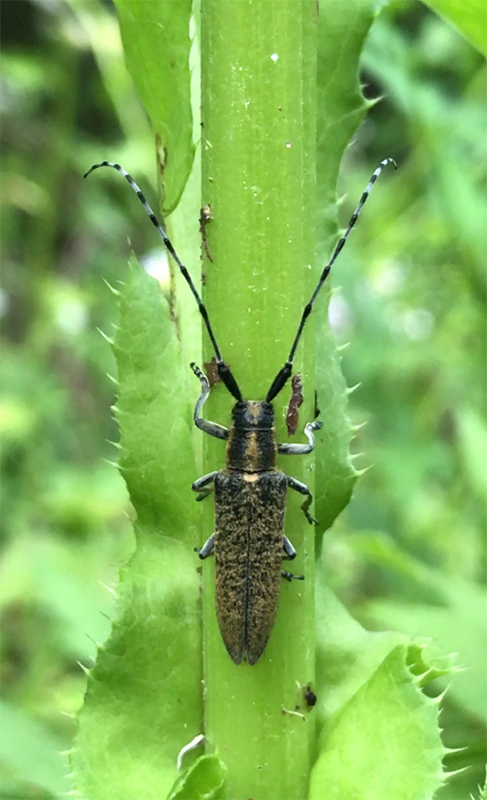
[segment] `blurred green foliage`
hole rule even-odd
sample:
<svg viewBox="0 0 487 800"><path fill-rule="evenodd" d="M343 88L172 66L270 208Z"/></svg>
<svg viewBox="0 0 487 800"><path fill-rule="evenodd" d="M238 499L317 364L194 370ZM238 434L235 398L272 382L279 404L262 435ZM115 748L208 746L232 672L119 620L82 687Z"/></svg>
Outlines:
<svg viewBox="0 0 487 800"><path fill-rule="evenodd" d="M76 662L90 665L96 641L105 639L112 600L108 591L133 545L125 485L111 464L118 433L111 417L113 356L97 329L109 332L116 321L115 302L103 279L114 285L125 273L128 233L138 254L160 259L153 231L122 182L94 182L87 193L79 177L92 162L111 157L130 167L139 183L150 184L156 166L152 133L124 66L116 18L110 4L79 0L58 2L2 2L2 329L2 432L3 570L0 596L2 620L2 797L51 798L66 790L66 764L59 752L69 747L75 728L69 717L81 704L86 679ZM342 363L349 385L363 384L350 398L353 423L370 422L358 432L354 450L366 453L358 466L375 465L359 483L353 501L327 536L324 555L329 584L365 626L430 636L443 654L454 651L467 671L455 677L444 702L445 745L467 749L448 758L447 769L469 768L441 791L443 800L466 800L481 782L485 751L485 479L487 431L485 416L485 233L486 213L485 60L465 39L419 2L394 2L382 10L364 50L363 79L369 98L383 97L371 110L343 164L340 188L346 194L340 216L344 223L377 163L385 156L395 156L401 171L377 189L335 272L331 319L338 343L350 342Z"/></svg>

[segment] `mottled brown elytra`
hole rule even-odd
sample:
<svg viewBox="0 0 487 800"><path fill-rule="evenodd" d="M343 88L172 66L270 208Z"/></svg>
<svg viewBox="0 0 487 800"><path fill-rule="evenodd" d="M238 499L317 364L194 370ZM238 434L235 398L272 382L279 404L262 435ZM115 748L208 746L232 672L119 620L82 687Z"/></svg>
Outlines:
<svg viewBox="0 0 487 800"><path fill-rule="evenodd" d="M277 455L304 455L312 452L315 444L313 432L323 425L317 421L306 424L304 431L309 444L278 444L275 434L273 400L283 388L291 375L294 357L305 324L317 296L358 217L374 183L386 165L395 161L387 157L375 170L345 231L323 271L312 295L304 310L287 360L272 382L264 401L244 400L236 380L221 354L204 304L187 270L178 257L172 244L135 181L120 165L106 161L93 165L83 177L100 167L111 167L122 174L136 193L195 297L215 353L218 375L237 402L233 408L230 429L203 419L199 414L210 392L209 380L193 362L190 367L201 382L201 393L195 407L194 422L203 432L227 442L225 468L201 477L193 483L192 489L198 493L197 501L214 493L215 509L215 531L197 552L202 560L214 554L216 563L216 612L222 637L231 659L238 665L244 660L251 665L256 663L266 648L277 614L281 577L291 580L304 578L281 569L281 561L295 559L296 551L283 532L287 488L292 488L306 497L301 507L309 523L316 523L309 511L313 498L307 486L279 470L276 465Z"/></svg>

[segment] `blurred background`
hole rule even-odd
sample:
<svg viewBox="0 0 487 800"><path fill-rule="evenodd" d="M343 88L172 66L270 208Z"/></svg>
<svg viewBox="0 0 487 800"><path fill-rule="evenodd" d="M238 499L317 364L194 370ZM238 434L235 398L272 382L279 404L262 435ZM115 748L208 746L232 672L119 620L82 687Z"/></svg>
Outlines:
<svg viewBox="0 0 487 800"><path fill-rule="evenodd" d="M72 717L82 702L86 677L77 662L90 667L96 641L106 638L116 572L133 548L126 487L112 464L118 434L109 409L114 399L112 352L98 329L109 334L117 318L116 303L103 278L113 285L124 276L129 233L134 251L149 258L158 242L124 182L94 181L87 192L80 177L91 163L107 158L126 164L147 185L153 185L154 159L151 130L124 66L116 18L111 3L94 0L2 0L2 274L0 304L2 327L2 398L1 402L3 535L0 604L2 628L1 758L2 798L52 798L67 789L65 751L76 729ZM448 758L448 769L468 768L439 793L442 800L467 800L482 782L485 759L485 607L487 431L485 414L486 198L486 61L462 36L419 2L391 2L375 23L364 52L362 80L367 98L384 97L373 107L345 157L338 190L343 194L340 218L345 225L374 168L386 156L393 156L401 167L394 179L382 182L350 240L336 275L329 316L339 345L351 342L342 359L348 385L362 384L351 396L350 413L354 423L365 423L352 447L363 455L359 466L374 465L359 483L353 501L325 538L329 584L366 628L392 628L432 638L443 655L458 651L457 664L467 669L453 678L441 717L446 745L467 749Z"/></svg>

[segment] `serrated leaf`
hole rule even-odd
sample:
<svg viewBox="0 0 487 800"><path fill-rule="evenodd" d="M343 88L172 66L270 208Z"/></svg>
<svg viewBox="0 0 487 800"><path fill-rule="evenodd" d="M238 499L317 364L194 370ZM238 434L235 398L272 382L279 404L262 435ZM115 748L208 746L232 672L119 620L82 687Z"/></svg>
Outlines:
<svg viewBox="0 0 487 800"><path fill-rule="evenodd" d="M426 4L461 33L480 53L487 57L487 19L486 8L484 0L449 0L425 0Z"/></svg>
<svg viewBox="0 0 487 800"><path fill-rule="evenodd" d="M386 568L389 574L395 576L397 585L406 585L411 596L415 596L416 603L404 596L374 600L367 604L366 615L378 626L390 626L407 634L431 637L443 653L456 653L456 665L465 669L456 675L450 690L451 696L476 717L486 720L487 697L486 693L487 679L484 654L487 648L484 610L487 604L485 589L471 582L444 577L439 571L424 565L399 548L393 540L383 535L372 532L364 532L353 537L353 548L375 566Z"/></svg>
<svg viewBox="0 0 487 800"><path fill-rule="evenodd" d="M146 110L151 120L155 135L158 165L164 190L163 203L163 214L169 214L177 205L191 171L195 149L192 139L192 118L190 96L190 68L189 59L191 44L189 25L192 5L190 0L143 0L114 0L117 10L127 66Z"/></svg>
<svg viewBox="0 0 487 800"><path fill-rule="evenodd" d="M190 445L191 415L185 394L185 372L181 367L180 347L167 304L157 283L134 263L120 299L121 321L114 345L118 365L120 394L117 405L122 445L121 468L138 518L135 528L138 546L129 563L122 569L115 617L110 638L98 653L96 665L90 674L72 761L75 786L90 798L141 797L159 799L167 794L177 776L176 763L179 750L202 729L201 646L198 573L193 548L196 543L195 508L189 484L195 469Z"/></svg>
<svg viewBox="0 0 487 800"><path fill-rule="evenodd" d="M318 107L317 176L318 194L317 229L318 259L322 269L328 259L337 234L336 211L336 182L341 158L351 138L365 115L367 108L359 83L359 62L362 46L375 15L375 2L362 0L350 3L333 0L320 5L318 59ZM351 435L350 424L346 415L347 396L346 387L329 328L326 312L317 315L317 370L316 381L321 418L324 425L319 437L322 447L317 449L316 464L316 515L320 523L319 532L326 530L349 501L357 476L350 459L349 450Z"/></svg>
<svg viewBox="0 0 487 800"><path fill-rule="evenodd" d="M226 771L225 765L216 754L201 756L190 768L186 773L178 778L168 795L167 800L218 800L224 783Z"/></svg>
<svg viewBox="0 0 487 800"><path fill-rule="evenodd" d="M319 189L317 213L318 240L322 249L329 245L330 237L336 234L336 184L341 158L355 132L365 116L368 105L363 96L359 80L359 67L362 48L376 14L376 3L372 0L356 0L345 4L340 0L328 0L320 5L318 52L318 95L317 180Z"/></svg>
<svg viewBox="0 0 487 800"><path fill-rule="evenodd" d="M458 700L459 704L474 716L485 720L487 704L485 660L484 656L487 646L485 626L485 609L487 602L485 591L467 583L450 582L449 591L449 599L444 606L439 606L387 601L376 601L369 605L367 610L374 619L404 631L414 630L420 635L430 635L442 650L457 652L457 664L464 669L456 676L451 689L451 696Z"/></svg>
<svg viewBox="0 0 487 800"><path fill-rule="evenodd" d="M320 754L311 774L310 800L384 800L428 800L443 782L441 764L444 753L438 726L438 707L435 701L425 696L417 686L409 667L408 645L398 644L384 659L374 673L330 721Z"/></svg>
<svg viewBox="0 0 487 800"><path fill-rule="evenodd" d="M326 723L339 709L343 707L356 692L371 676L390 651L400 643L409 643L409 638L403 634L392 631L372 632L365 630L349 613L324 582L323 571L318 565L316 576L316 620L317 654L316 679L318 699L317 714L321 724Z"/></svg>

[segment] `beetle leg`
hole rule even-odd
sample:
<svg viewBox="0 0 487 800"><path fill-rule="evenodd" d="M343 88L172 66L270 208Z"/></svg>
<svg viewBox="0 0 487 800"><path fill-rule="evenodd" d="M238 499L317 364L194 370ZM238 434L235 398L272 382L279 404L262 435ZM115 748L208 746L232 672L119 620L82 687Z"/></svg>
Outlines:
<svg viewBox="0 0 487 800"><path fill-rule="evenodd" d="M201 410L209 395L210 391L210 386L206 376L196 364L191 363L191 368L200 381L202 389L201 394L197 402L194 413L194 423L199 429L208 434L217 438L224 440L228 438L229 432L227 428L211 421L204 420L200 415Z"/></svg>
<svg viewBox="0 0 487 800"><path fill-rule="evenodd" d="M201 548L195 548L195 552L197 552L201 560L205 559L213 554L214 544L214 534L212 534L204 544Z"/></svg>
<svg viewBox="0 0 487 800"><path fill-rule="evenodd" d="M296 551L289 539L284 535L283 538L283 548L285 555L283 556L283 560L293 560L296 556Z"/></svg>
<svg viewBox="0 0 487 800"><path fill-rule="evenodd" d="M278 453L288 455L305 455L310 453L314 450L315 444L315 440L313 435L313 431L318 430L323 426L323 422L315 420L315 421L306 424L304 431L309 443L308 445L301 444L287 443L278 444Z"/></svg>
<svg viewBox="0 0 487 800"><path fill-rule="evenodd" d="M192 485L192 490L199 492L197 500L201 501L213 491L213 483L218 471L214 471L196 480ZM201 548L195 548L195 552L199 555L200 559L204 559L213 554L214 540L214 535L211 535Z"/></svg>
<svg viewBox="0 0 487 800"><path fill-rule="evenodd" d="M295 575L291 573L286 570L281 570L281 576L287 580L289 581L296 580L304 580L304 576L301 576Z"/></svg>
<svg viewBox="0 0 487 800"><path fill-rule="evenodd" d="M318 521L310 514L309 509L312 502L312 495L309 489L305 484L290 476L286 476L288 487L302 494L307 496L301 507L307 519L310 524L318 524Z"/></svg>
<svg viewBox="0 0 487 800"><path fill-rule="evenodd" d="M192 490L199 493L196 499L198 501L205 499L208 495L212 493L214 489L213 485L209 486L209 484L213 484L217 471L214 471L196 480L192 485Z"/></svg>
<svg viewBox="0 0 487 800"><path fill-rule="evenodd" d="M296 556L296 551L289 539L284 535L283 538L283 549L285 553L282 560L293 560ZM304 576L297 576L291 573L286 570L281 570L281 576L289 581L293 580L304 580Z"/></svg>

